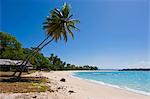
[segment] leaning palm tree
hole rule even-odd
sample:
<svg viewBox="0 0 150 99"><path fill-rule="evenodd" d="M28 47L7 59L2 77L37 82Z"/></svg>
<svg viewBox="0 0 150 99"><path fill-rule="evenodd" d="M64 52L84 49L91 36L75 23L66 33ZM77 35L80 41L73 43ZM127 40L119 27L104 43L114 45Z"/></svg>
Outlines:
<svg viewBox="0 0 150 99"><path fill-rule="evenodd" d="M44 29L46 33L46 37L36 48L33 53L24 60L20 66L21 67L17 70L19 70L19 74L18 74L17 78L21 78L20 77L30 59L34 57L38 52L51 42L54 41L58 42L57 41L62 39L63 37L63 39L66 43L68 39L68 35L70 35L74 40L74 35L72 31L72 29L76 30L80 30L75 26L77 22L78 24L79 22L80 21L72 18L73 16L70 12L70 5L66 3L65 3L61 9L56 9L56 8L50 12L50 15L46 18L46 22L43 23L43 29ZM16 73L15 71L14 76Z"/></svg>

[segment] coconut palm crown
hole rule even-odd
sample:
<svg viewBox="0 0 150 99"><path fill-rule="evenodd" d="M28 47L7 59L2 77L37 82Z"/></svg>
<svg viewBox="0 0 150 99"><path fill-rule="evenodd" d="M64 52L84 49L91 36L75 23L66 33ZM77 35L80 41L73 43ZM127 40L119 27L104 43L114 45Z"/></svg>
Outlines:
<svg viewBox="0 0 150 99"><path fill-rule="evenodd" d="M78 22L80 21L72 18L74 16L70 13L71 9L71 8L69 4L65 3L61 9L56 9L56 8L50 12L50 17L49 15L46 19L46 22L43 23L43 28L46 32L47 36L49 36L54 40L57 42L59 39L60 41L62 37L66 43L68 39L67 35L70 34L70 35L74 40L74 35L72 31L72 29L76 30L80 30L75 26L76 23L80 23Z"/></svg>

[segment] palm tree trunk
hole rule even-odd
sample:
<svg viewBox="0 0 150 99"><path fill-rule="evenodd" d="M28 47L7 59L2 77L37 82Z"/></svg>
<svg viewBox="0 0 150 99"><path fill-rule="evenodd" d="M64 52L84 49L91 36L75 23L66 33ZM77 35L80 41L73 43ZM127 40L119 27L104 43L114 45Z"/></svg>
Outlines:
<svg viewBox="0 0 150 99"><path fill-rule="evenodd" d="M22 65L21 71L19 73L17 77L17 79L20 79L20 77L26 66L30 59L34 57L38 52L39 51L41 50L47 45L51 42L52 42L54 38L52 38L52 39L45 43L41 48L37 49L35 53L33 54L32 55L25 63L26 64Z"/></svg>
<svg viewBox="0 0 150 99"><path fill-rule="evenodd" d="M25 60L23 60L23 61L20 65L19 70L20 72L20 68L21 69L23 64L25 63L26 64L25 62L29 60L32 55L36 52L37 52L37 51L42 44L47 40L49 40L47 39L51 36L47 36L37 47L35 51L34 49L34 51L31 55L27 56ZM14 75L16 74L18 70L16 70L13 74L12 76L16 76Z"/></svg>
<svg viewBox="0 0 150 99"><path fill-rule="evenodd" d="M16 74L19 69L20 71L20 67L15 69L18 69L16 70L15 71L12 76L16 76L14 75ZM26 60L22 60L24 61L19 65L22 66ZM28 56L24 59L26 59L30 56Z"/></svg>
<svg viewBox="0 0 150 99"><path fill-rule="evenodd" d="M50 36L49 34L46 38L46 40L45 38L41 44L39 44L39 45L35 51L30 55L30 58L29 56L27 61L26 59L26 62L24 66L23 67L23 63L20 67L21 67L21 70L18 72L20 72L18 76L16 77L19 78L20 78L21 75L24 67L26 67L26 65L29 61L34 55L35 54L36 55L39 50L40 49L40 50L50 43L51 42L52 42L54 38L53 38L45 44L40 48L39 47L47 40L48 40ZM59 26L59 25L53 30L54 32Z"/></svg>

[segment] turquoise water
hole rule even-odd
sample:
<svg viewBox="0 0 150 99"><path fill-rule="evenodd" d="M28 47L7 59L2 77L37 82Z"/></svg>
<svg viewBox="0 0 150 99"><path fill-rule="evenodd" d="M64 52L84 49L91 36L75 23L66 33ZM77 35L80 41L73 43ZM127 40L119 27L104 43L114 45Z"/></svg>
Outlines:
<svg viewBox="0 0 150 99"><path fill-rule="evenodd" d="M93 81L97 83L104 84L120 88L122 88L132 91L139 93L146 94L146 95L150 95L150 71L115 71L111 72L78 72L74 73L74 76L77 77L84 79L87 79Z"/></svg>

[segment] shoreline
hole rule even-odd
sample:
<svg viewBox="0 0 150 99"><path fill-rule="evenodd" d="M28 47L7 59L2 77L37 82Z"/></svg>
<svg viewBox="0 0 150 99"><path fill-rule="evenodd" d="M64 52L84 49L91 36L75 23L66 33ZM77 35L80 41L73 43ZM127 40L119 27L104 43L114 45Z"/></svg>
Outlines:
<svg viewBox="0 0 150 99"><path fill-rule="evenodd" d="M127 90L127 91L133 92L138 94L141 94L142 95L150 96L150 93L138 90L127 87L124 87L124 88L119 86L119 85L113 85L113 84L106 83L101 81L91 80L91 79L84 79L84 78L81 78L74 75L75 72L74 71L70 74L70 76L77 79L84 80L95 84L98 84L98 85L104 85L104 86L113 87L113 88L122 89L122 90ZM108 72L108 71L77 71L77 72ZM112 70L111 72L113 72ZM114 72L116 72L115 70ZM110 72L110 71L109 71Z"/></svg>
<svg viewBox="0 0 150 99"><path fill-rule="evenodd" d="M87 80L80 78L75 78L77 77L73 76L73 73L78 72L90 72L88 71L55 71L53 72L55 76L57 76L55 80L59 81L61 78L65 78L66 80L66 82L62 84L67 85L69 85L67 86L72 88L72 90L73 90L79 94L78 98L83 99L100 99L98 98L102 99L106 99L104 98L109 99L149 99L150 97L150 96L137 93L136 93L132 91L127 90L119 88L114 88L114 87L101 84L94 83L88 80ZM71 99L76 99L77 95L76 93L73 93ZM96 72L94 71L89 71L92 72Z"/></svg>
<svg viewBox="0 0 150 99"><path fill-rule="evenodd" d="M94 83L88 80L86 80L74 77L74 76L71 75L76 72L81 72L79 71L53 71L49 72L36 72L32 74L26 75L29 76L34 76L39 77L43 76L49 78L51 83L49 83L51 88L58 91L56 91L52 93L48 92L40 93L5 93L1 93L0 95L0 99L6 99L9 97L12 99L16 99L16 97L26 98L28 99L32 99L33 96L37 96L37 99L150 99L150 96L136 93L134 92L123 89L116 88L101 84ZM60 79L62 79L63 77L66 81L65 82L61 82ZM71 91L72 91L72 93L68 92ZM59 87L59 91L58 89ZM30 98L27 98L28 97Z"/></svg>

